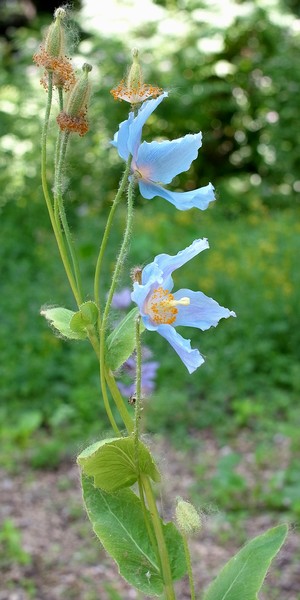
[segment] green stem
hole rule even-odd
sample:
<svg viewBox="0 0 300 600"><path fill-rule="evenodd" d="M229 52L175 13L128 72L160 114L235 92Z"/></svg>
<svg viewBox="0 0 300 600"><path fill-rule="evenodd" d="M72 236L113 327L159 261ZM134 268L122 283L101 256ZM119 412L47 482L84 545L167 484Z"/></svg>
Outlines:
<svg viewBox="0 0 300 600"><path fill-rule="evenodd" d="M157 542L156 538L155 537L152 525L149 517L149 513L146 506L145 502L144 491L141 478L139 475L138 480L138 484L139 492L142 508L144 519L148 533L149 539L157 557L159 564L160 570L162 571L161 567L160 558Z"/></svg>
<svg viewBox="0 0 300 600"><path fill-rule="evenodd" d="M78 259L77 256L76 251L69 227L63 203L62 190L62 178L68 142L70 134L69 132L64 132L63 135L60 131L57 144L55 167L55 177L54 200L54 208L57 225L59 228L59 218L61 222L67 243L68 250L70 255L78 291L79 302L81 305L83 296L81 278Z"/></svg>
<svg viewBox="0 0 300 600"><path fill-rule="evenodd" d="M59 103L59 107L61 113L63 110L64 104L63 89L64 88L60 87L58 89Z"/></svg>
<svg viewBox="0 0 300 600"><path fill-rule="evenodd" d="M136 391L135 414L134 439L135 441L135 453L137 468L139 468L138 450L138 446L140 435L140 424L142 408L141 387L141 378L142 356L141 344L140 323L140 316L138 316L136 320L135 340L136 344Z"/></svg>
<svg viewBox="0 0 300 600"><path fill-rule="evenodd" d="M183 532L182 535L184 549L187 567L189 580L191 599L192 600L196 600L195 591L194 581L192 569L190 553L188 545L188 541L186 536Z"/></svg>
<svg viewBox="0 0 300 600"><path fill-rule="evenodd" d="M158 559L161 571L162 571L159 551L158 550L158 544L154 534L153 529L145 503L144 492L139 466L139 450L140 428L140 421L142 408L141 385L142 350L141 345L140 320L140 316L138 316L136 320L136 390L135 394L136 398L135 407L134 440L135 448L135 458L138 475L138 484L144 519L147 529L150 541Z"/></svg>
<svg viewBox="0 0 300 600"><path fill-rule="evenodd" d="M106 248L114 217L117 206L119 203L128 181L128 178L130 171L132 157L129 156L126 166L125 170L121 179L118 190L111 208L105 228L100 248L99 254L97 260L94 279L94 298L99 310L99 315L101 315L100 292L100 279L103 260L104 255Z"/></svg>
<svg viewBox="0 0 300 600"><path fill-rule="evenodd" d="M122 396L118 388L114 377L111 371L106 368L105 373L105 377L114 401L119 412L126 427L127 431L129 435L133 432L134 428L133 421L129 413L125 404Z"/></svg>
<svg viewBox="0 0 300 600"><path fill-rule="evenodd" d="M126 226L121 247L116 263L114 271L112 278L111 285L108 294L106 304L104 309L101 330L102 338L104 338L107 322L109 312L113 296L115 292L116 288L124 262L127 252L129 244L132 225L133 215L133 191L134 183L135 182L131 181L128 188L128 205Z"/></svg>
<svg viewBox="0 0 300 600"><path fill-rule="evenodd" d="M41 156L41 171L42 187L51 223L59 251L68 279L71 288L78 305L79 301L76 282L74 278L61 232L57 225L47 182L47 138L52 101L53 89L53 73L48 73L48 93L45 117L42 133Z"/></svg>
<svg viewBox="0 0 300 600"><path fill-rule="evenodd" d="M128 189L128 209L126 226L120 251L116 261L116 263L106 303L103 314L101 326L99 324L100 344L100 368L101 386L103 395L105 402L108 401L105 376L106 369L105 360L105 339L107 324L112 298L115 291L120 274L123 266L129 244L133 215L133 189L134 183L130 182ZM121 415L126 426L127 420L124 420L123 411Z"/></svg>
<svg viewBox="0 0 300 600"><path fill-rule="evenodd" d="M149 478L145 475L141 475L141 479L151 516L158 547L162 571L162 575L164 583L164 589L166 600L176 600L173 583L169 558L166 544L164 536L160 517L157 508L153 492Z"/></svg>

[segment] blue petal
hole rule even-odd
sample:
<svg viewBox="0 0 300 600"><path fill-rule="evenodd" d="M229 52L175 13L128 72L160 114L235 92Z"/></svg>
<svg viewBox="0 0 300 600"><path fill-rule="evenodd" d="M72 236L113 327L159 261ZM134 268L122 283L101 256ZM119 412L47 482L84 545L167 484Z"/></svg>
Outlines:
<svg viewBox="0 0 300 600"><path fill-rule="evenodd" d="M137 152L140 144L142 129L146 121L156 108L169 93L165 92L159 96L155 99L144 102L138 112L138 114L133 120L130 126L128 142L128 149L134 158L136 158Z"/></svg>
<svg viewBox="0 0 300 600"><path fill-rule="evenodd" d="M201 292L194 292L188 289L182 289L174 293L175 300L179 300L183 297L190 297L190 305L186 306L177 305L178 313L176 319L176 326L181 325L195 327L204 331L213 326L215 327L221 318L227 318L231 316L236 316L234 312L221 306L214 300Z"/></svg>
<svg viewBox="0 0 300 600"><path fill-rule="evenodd" d="M167 325L158 325L157 332L165 338L170 344L179 356L182 361L185 365L190 373L191 373L204 363L204 359L200 353L199 350L191 348L190 341L184 338L179 334L176 331L173 326L165 324Z"/></svg>
<svg viewBox="0 0 300 600"><path fill-rule="evenodd" d="M147 199L151 199L156 196L164 198L174 205L178 210L187 210L191 208L197 208L201 210L205 210L211 201L215 200L214 192L214 188L211 183L206 186L187 192L172 192L159 185L146 180L140 179L139 182L139 188L142 196Z"/></svg>
<svg viewBox="0 0 300 600"><path fill-rule="evenodd" d="M130 153L128 149L129 128L132 121L133 121L134 116L131 111L127 120L122 122L119 126L119 130L115 133L114 138L111 142L113 146L117 147L118 152L120 157L127 161Z"/></svg>
<svg viewBox="0 0 300 600"><path fill-rule="evenodd" d="M136 162L138 170L148 179L154 182L170 183L175 176L189 169L191 164L197 157L202 140L202 135L200 131L198 134L189 134L184 137L172 141L154 142L149 143L143 142L138 150Z"/></svg>
<svg viewBox="0 0 300 600"><path fill-rule="evenodd" d="M163 287L168 290L173 289L168 285L168 281L173 271L179 268L201 252L210 247L206 238L196 240L189 246L183 250L179 251L176 255L172 256L167 254L161 254L155 257L153 264L157 265L161 272L163 283ZM148 273L147 269L151 266L147 264L147 267L143 270L143 274L145 271L145 278Z"/></svg>

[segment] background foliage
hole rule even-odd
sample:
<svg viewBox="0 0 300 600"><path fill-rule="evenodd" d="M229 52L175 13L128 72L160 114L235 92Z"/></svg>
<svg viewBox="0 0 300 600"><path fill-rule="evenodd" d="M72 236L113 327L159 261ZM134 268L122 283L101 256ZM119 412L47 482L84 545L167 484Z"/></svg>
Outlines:
<svg viewBox="0 0 300 600"><path fill-rule="evenodd" d="M206 364L190 378L177 358L159 337L146 334L144 339L160 362L156 392L147 405L147 424L151 431L167 431L176 440L191 442L194 432L207 427L223 439L232 439L239 430L249 428L262 445L262 453L271 457L277 433L290 439L295 457L300 450L298 437L300 376L299 288L299 130L297 123L300 74L294 63L299 52L298 4L260 1L230 4L230 20L218 17L219 6L196 0L180 3L169 1L159 3L165 17L158 23L132 27L128 39L87 31L80 14L76 17L81 39L73 62L79 67L85 59L93 64L94 91L90 109L90 133L84 138L73 139L65 181L68 214L82 259L88 300L91 295L93 268L105 219L123 166L109 142L127 110L123 104L114 103L108 91L124 76L133 44L141 47L146 79L170 90L170 96L145 127L146 139L176 137L202 129L204 136L203 148L189 173L179 177L171 184L180 189L191 189L212 180L217 190L217 202L205 214L176 212L159 198L147 202L137 197L135 232L127 266L146 263L159 251L176 252L197 237L208 237L211 249L180 271L185 286L201 290L237 312L237 320L221 323L216 331L191 332L192 341L206 357ZM55 466L63 453L73 452L73 444L85 444L107 425L99 394L97 366L84 341L71 344L54 337L38 313L43 304L74 307L56 251L42 198L39 161L40 129L46 100L31 58L40 41L41 30L50 17L38 16L29 26L16 29L13 36L1 39L2 57L0 102L1 186L1 305L0 340L1 355L0 428L4 444L3 463L13 468L20 449L34 467ZM300 481L292 460L280 484L267 492L266 503L274 509L291 506L298 513ZM225 477L214 488L226 505L225 488L244 496L243 482L233 476L237 462L233 459L221 469ZM124 225L121 212L115 226L107 267L108 279ZM129 275L119 285L129 285Z"/></svg>

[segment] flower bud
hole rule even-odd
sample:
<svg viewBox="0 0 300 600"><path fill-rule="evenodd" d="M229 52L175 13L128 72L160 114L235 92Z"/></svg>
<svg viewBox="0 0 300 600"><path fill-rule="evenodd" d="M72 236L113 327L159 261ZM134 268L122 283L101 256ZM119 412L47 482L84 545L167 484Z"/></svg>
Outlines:
<svg viewBox="0 0 300 600"><path fill-rule="evenodd" d="M65 47L66 43L65 36L65 28L62 22L67 16L66 10L62 7L57 9L54 14L54 21L50 26L47 33L44 44L41 46L40 51L33 56L33 60L37 66L43 66L46 72L41 80L42 85L47 89L48 85L48 79L49 73L53 73L53 85L67 91L75 84L75 77L73 69L69 59L65 55Z"/></svg>
<svg viewBox="0 0 300 600"><path fill-rule="evenodd" d="M142 269L140 266L136 266L138 267L134 267L131 271L130 274L132 281L141 284L142 280Z"/></svg>
<svg viewBox="0 0 300 600"><path fill-rule="evenodd" d="M55 20L50 26L47 34L44 47L47 54L52 57L58 57L64 54L65 44L65 33L64 28L62 24L62 20L66 18L66 12L63 8L59 8L55 10L54 16Z"/></svg>
<svg viewBox="0 0 300 600"><path fill-rule="evenodd" d="M132 90L134 93L134 90L137 94L139 90L143 83L143 79L142 70L139 61L139 54L136 48L132 50L132 57L133 61L128 73L127 82L127 88Z"/></svg>
<svg viewBox="0 0 300 600"><path fill-rule="evenodd" d="M67 114L71 116L75 116L82 112L86 110L90 94L91 89L91 85L88 79L88 73L92 70L92 66L86 63L82 67L82 74L71 91L68 98L67 102L66 109Z"/></svg>
<svg viewBox="0 0 300 600"><path fill-rule="evenodd" d="M75 84L72 90L70 91L65 110L58 115L57 120L60 129L64 131L77 132L81 136L85 135L88 130L88 122L86 118L87 106L91 89L91 85L88 79L88 74L92 69L91 65L85 63L82 68L82 74Z"/></svg>
<svg viewBox="0 0 300 600"><path fill-rule="evenodd" d="M176 507L175 512L177 524L179 529L183 534L187 536L192 534L200 530L201 526L201 519L197 511L194 506L190 503L178 498Z"/></svg>

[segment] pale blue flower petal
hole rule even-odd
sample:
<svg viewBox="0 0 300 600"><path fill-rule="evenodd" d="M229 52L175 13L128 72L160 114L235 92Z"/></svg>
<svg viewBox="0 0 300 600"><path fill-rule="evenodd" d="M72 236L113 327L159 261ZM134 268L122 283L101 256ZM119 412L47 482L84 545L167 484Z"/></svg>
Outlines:
<svg viewBox="0 0 300 600"><path fill-rule="evenodd" d="M137 154L141 139L142 129L147 120L164 98L168 96L168 92L165 92L159 96L155 99L144 102L138 112L138 115L134 118L130 124L128 140L128 148L129 152L135 159Z"/></svg>
<svg viewBox="0 0 300 600"><path fill-rule="evenodd" d="M133 291L131 295L132 301L136 303L140 309L141 315L145 314L143 309L144 303L149 293L161 286L163 283L163 276L161 270L157 264L153 261L144 268L142 272L142 283L141 285L136 281L133 286Z"/></svg>
<svg viewBox="0 0 300 600"><path fill-rule="evenodd" d="M216 326L221 318L227 318L231 316L236 317L235 313L232 311L219 305L216 301L199 291L198 292L194 292L188 289L182 289L173 294L176 301L184 297L190 298L190 304L186 306L177 305L178 313L176 317L176 326L181 325L195 327L204 331L213 326Z"/></svg>
<svg viewBox="0 0 300 600"><path fill-rule="evenodd" d="M168 341L180 358L187 368L190 373L194 372L204 361L204 359L200 353L199 350L191 348L190 340L183 338L171 325L166 324L157 326L157 332L161 335Z"/></svg>
<svg viewBox="0 0 300 600"><path fill-rule="evenodd" d="M194 134L190 134L172 141L152 142L143 142L139 148L137 153L136 164L138 170L144 178L153 182L170 183L175 176L189 169L191 164L197 157L199 148L201 147L202 137L201 132Z"/></svg>
<svg viewBox="0 0 300 600"><path fill-rule="evenodd" d="M149 264L156 264L159 268L162 274L164 288L171 289L165 285L166 281L173 271L179 268L196 256L202 251L210 247L207 239L204 238L195 240L192 244L183 250L179 251L176 255L161 254L155 257L154 262ZM143 271L146 271L146 276L149 272L145 270L151 265L147 265Z"/></svg>
<svg viewBox="0 0 300 600"><path fill-rule="evenodd" d="M123 160L127 161L130 153L128 149L129 127L133 120L134 116L131 111L127 120L122 122L119 126L119 130L115 133L114 138L111 142L112 145L117 148L119 155Z"/></svg>
<svg viewBox="0 0 300 600"><path fill-rule="evenodd" d="M159 196L167 200L175 206L179 210L187 210L193 208L197 208L201 210L205 210L211 201L215 200L214 192L214 188L211 183L203 187L187 192L172 192L159 185L146 180L140 179L138 183L141 195L147 199L151 199L156 196Z"/></svg>

